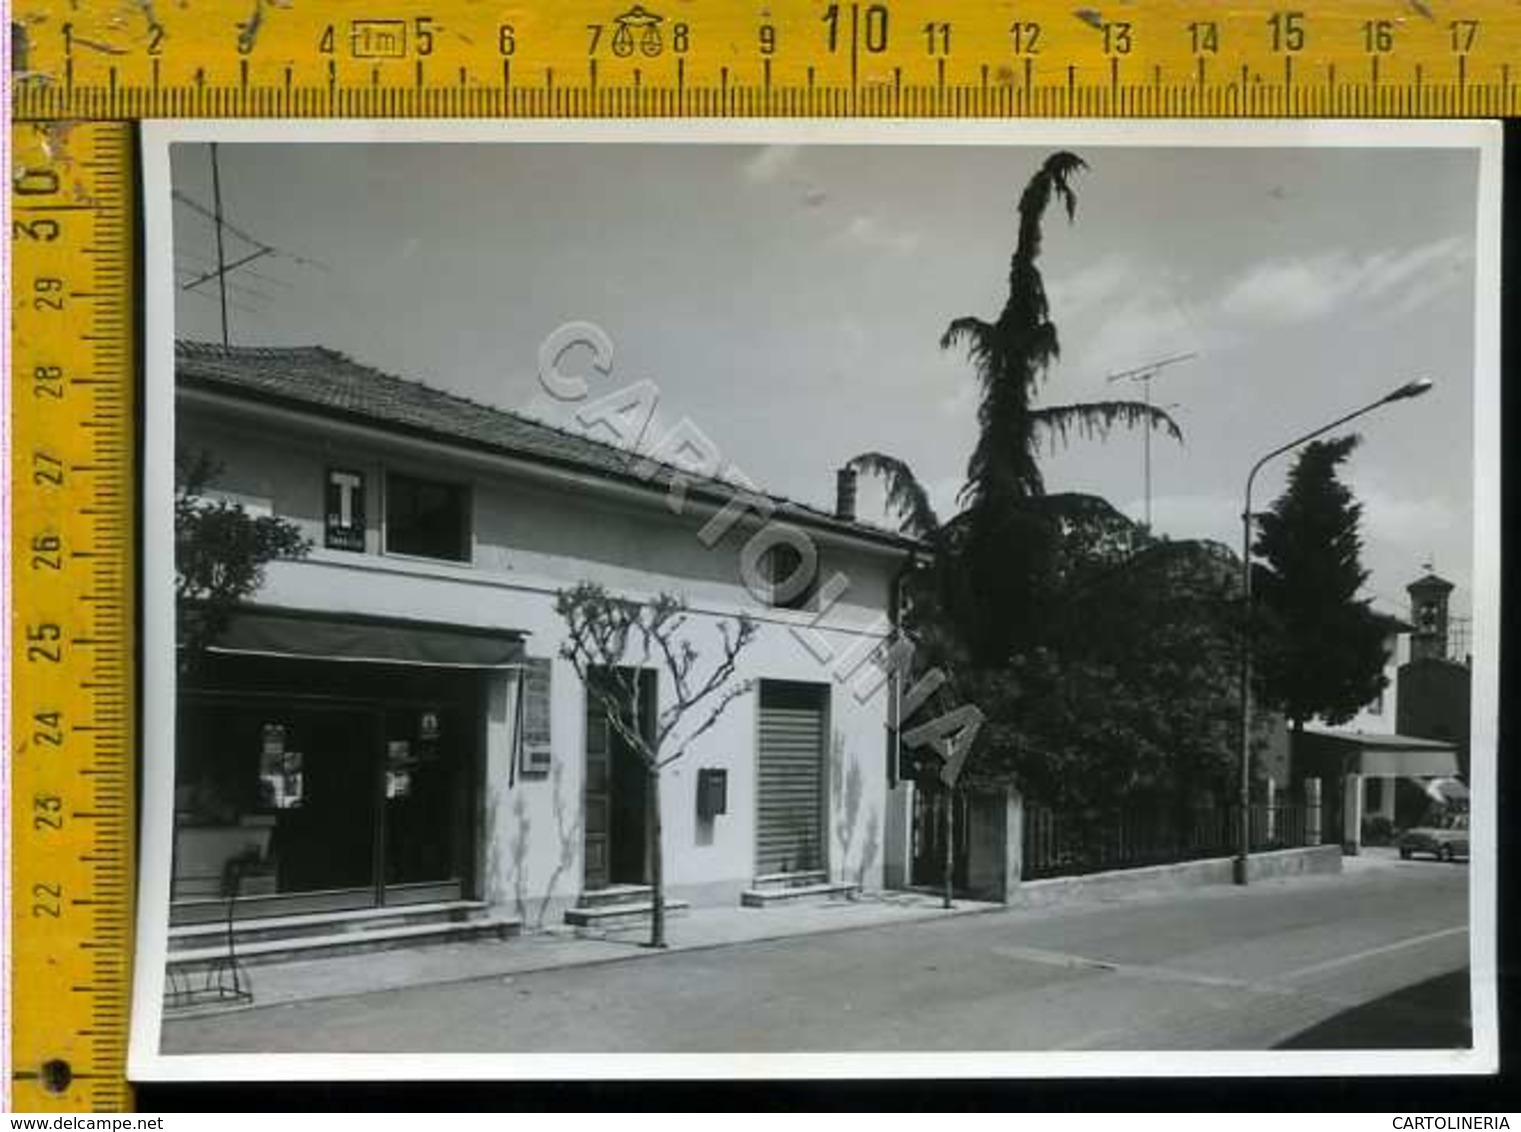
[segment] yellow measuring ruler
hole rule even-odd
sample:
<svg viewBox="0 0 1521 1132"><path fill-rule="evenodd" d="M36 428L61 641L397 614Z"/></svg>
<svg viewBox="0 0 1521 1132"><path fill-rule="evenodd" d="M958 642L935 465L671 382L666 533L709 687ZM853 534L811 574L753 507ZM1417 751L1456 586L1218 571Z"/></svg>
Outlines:
<svg viewBox="0 0 1521 1132"><path fill-rule="evenodd" d="M134 675L136 271L131 119L150 117L765 116L1521 116L1521 5L1512 0L1350 0L1224 5L1217 0L957 3L941 0L830 3L817 0L560 0L296 3L292 0L16 0L13 6L11 487L12 493L12 1106L22 1110L119 1108L131 1102L122 1074L128 1024L133 865Z"/></svg>
<svg viewBox="0 0 1521 1132"><path fill-rule="evenodd" d="M1216 0L964 3L941 0L824 3L817 0L574 0L503 3L250 0L211 3L20 0L15 5L15 112L24 117L349 116L947 115L952 116L1496 116L1521 114L1521 7L1508 0L1349 0L1222 5Z"/></svg>
<svg viewBox="0 0 1521 1132"><path fill-rule="evenodd" d="M11 570L13 613L10 634L12 885L12 1106L22 1111L123 1109L129 1101L124 1076L131 956L135 734L135 369L133 165L129 127L104 122L61 129L21 124L11 127Z"/></svg>

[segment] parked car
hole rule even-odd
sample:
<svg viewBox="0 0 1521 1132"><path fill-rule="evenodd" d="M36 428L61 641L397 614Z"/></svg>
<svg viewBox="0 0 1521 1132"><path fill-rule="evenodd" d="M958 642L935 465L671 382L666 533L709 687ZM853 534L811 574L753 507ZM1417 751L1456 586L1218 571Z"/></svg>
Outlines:
<svg viewBox="0 0 1521 1132"><path fill-rule="evenodd" d="M1440 816L1430 822L1403 832L1397 842L1400 858L1408 860L1418 853L1434 855L1438 860L1451 861L1458 857L1467 859L1469 855L1469 829L1467 812Z"/></svg>

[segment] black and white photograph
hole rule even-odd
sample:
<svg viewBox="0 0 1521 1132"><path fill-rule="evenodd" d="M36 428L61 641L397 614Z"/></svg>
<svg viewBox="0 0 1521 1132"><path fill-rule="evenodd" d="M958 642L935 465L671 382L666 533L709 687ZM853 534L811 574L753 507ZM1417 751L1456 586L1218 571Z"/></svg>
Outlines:
<svg viewBox="0 0 1521 1132"><path fill-rule="evenodd" d="M1221 1075L1487 1072L1496 1066L1496 740L1499 578L1499 127L1469 123L562 123L171 122L143 127L147 283L142 858L131 1067L134 1080L429 1078Z"/></svg>

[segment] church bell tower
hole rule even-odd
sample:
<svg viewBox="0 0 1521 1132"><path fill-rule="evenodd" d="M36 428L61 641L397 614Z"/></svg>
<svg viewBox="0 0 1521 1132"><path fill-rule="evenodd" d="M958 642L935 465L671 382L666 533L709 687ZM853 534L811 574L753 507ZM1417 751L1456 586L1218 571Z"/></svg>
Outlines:
<svg viewBox="0 0 1521 1132"><path fill-rule="evenodd" d="M1448 650L1449 598L1454 588L1453 584L1438 576L1428 568L1426 574L1406 587L1410 598L1411 620L1415 627L1411 640L1411 661L1426 659L1446 660Z"/></svg>

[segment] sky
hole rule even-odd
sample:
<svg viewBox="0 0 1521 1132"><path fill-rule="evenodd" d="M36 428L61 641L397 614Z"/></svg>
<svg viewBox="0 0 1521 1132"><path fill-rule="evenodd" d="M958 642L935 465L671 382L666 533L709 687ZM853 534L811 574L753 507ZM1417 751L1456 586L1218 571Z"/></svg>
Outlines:
<svg viewBox="0 0 1521 1132"><path fill-rule="evenodd" d="M564 422L578 406L550 398L537 380L540 343L571 319L597 324L615 345L612 372L590 377L592 399L648 379L659 390L658 422L689 419L720 447L726 460L770 491L830 507L836 467L871 449L905 458L948 517L976 435L977 383L966 357L937 346L946 323L965 313L993 320L1004 302L1019 191L1049 151L1017 147L238 143L218 146L224 217L231 227L277 249L229 275L230 339L236 345L326 345L376 367L507 409ZM1472 569L1473 395L1477 154L1458 149L1240 149L1088 146L1074 224L1051 209L1041 265L1063 351L1037 398L1043 405L1143 394L1141 386L1107 377L1182 352L1197 356L1157 371L1151 397L1175 415L1185 442L1153 436L1153 528L1170 538L1211 537L1239 549L1244 476L1258 456L1419 376L1436 382L1430 395L1379 409L1353 426L1364 438L1342 473L1362 504L1367 593L1385 611L1406 613L1405 586L1430 566L1456 584L1454 614L1467 613ZM1117 430L1104 441L1077 437L1042 461L1048 490L1097 492L1138 520L1145 510L1143 434ZM182 143L173 148L176 271L182 287L216 263L209 147ZM211 341L222 336L214 283L177 292L177 335ZM1290 461L1277 460L1257 478L1255 508L1280 494ZM880 518L880 492L863 485L862 517ZM227 231L228 262L256 249Z"/></svg>

